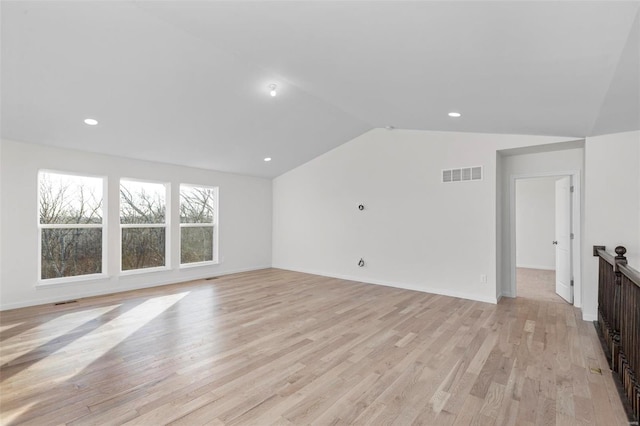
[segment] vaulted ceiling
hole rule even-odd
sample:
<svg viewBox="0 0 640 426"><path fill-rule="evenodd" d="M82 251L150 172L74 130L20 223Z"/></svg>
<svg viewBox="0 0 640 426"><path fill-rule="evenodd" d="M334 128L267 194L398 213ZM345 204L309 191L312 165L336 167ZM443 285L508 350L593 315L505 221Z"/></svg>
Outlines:
<svg viewBox="0 0 640 426"><path fill-rule="evenodd" d="M266 177L279 175L375 127L581 137L640 128L640 2L504 2L300 1L296 2L182 1L3 1L1 5L2 138ZM87 116L99 120L97 127L82 123ZM269 97L269 84L277 84L278 96ZM450 111L461 112L460 119L447 116Z"/></svg>

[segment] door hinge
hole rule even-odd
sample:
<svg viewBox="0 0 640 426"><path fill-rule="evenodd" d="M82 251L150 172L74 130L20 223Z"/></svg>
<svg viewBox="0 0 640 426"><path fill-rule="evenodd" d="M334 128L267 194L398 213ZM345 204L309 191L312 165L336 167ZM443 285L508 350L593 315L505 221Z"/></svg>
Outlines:
<svg viewBox="0 0 640 426"><path fill-rule="evenodd" d="M574 281L575 280L571 279L570 284L571 287L575 286L574 285Z"/></svg>
<svg viewBox="0 0 640 426"><path fill-rule="evenodd" d="M574 239L574 233L570 233L570 239Z"/></svg>
<svg viewBox="0 0 640 426"><path fill-rule="evenodd" d="M574 186L572 186L574 185L570 186L570 192L573 193L574 191Z"/></svg>

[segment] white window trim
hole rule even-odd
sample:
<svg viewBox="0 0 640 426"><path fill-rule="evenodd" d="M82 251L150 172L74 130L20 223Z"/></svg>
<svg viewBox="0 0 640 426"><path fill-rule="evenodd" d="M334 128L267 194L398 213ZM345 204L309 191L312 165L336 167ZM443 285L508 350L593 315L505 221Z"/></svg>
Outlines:
<svg viewBox="0 0 640 426"><path fill-rule="evenodd" d="M40 279L37 281L36 288L41 288L54 287L72 284L77 284L83 282L89 282L109 279L109 275L106 273L100 273L98 274L90 274L46 279Z"/></svg>
<svg viewBox="0 0 640 426"><path fill-rule="evenodd" d="M180 224L180 232L182 232L182 228L192 228L209 227L213 228L213 259L208 261L195 262L185 263L180 263L180 269L197 267L215 265L219 264L218 258L217 241L217 226L213 223L186 223L184 224ZM180 258L181 260L181 250L182 248L181 239L180 237L179 252Z"/></svg>
<svg viewBox="0 0 640 426"><path fill-rule="evenodd" d="M118 252L119 276L124 276L164 271L171 271L170 234L168 231L170 228L171 204L171 183L158 181L141 179L124 177L119 177L118 196L119 232ZM120 188L123 181L127 181L156 184L163 185L165 189L165 223L153 224L125 224L121 223L120 210L121 206L120 201ZM122 230L128 228L128 229L137 228L165 228L165 263L163 266L125 270L122 269Z"/></svg>
<svg viewBox="0 0 640 426"><path fill-rule="evenodd" d="M186 269L190 268L215 265L219 264L219 246L218 233L219 229L218 225L219 207L219 187L215 186L192 184L180 184L178 190L179 195L182 187L200 188L204 188L213 190L215 195L213 204L214 214L212 222L192 223L179 223L178 253L179 269ZM182 243L182 228L197 227L209 227L209 226L213 228L213 259L209 261L182 263L181 259ZM178 212L180 208L181 200L179 196L178 203Z"/></svg>
<svg viewBox="0 0 640 426"><path fill-rule="evenodd" d="M38 224L37 249L37 271L36 288L43 288L49 286L57 286L67 284L75 284L79 282L101 280L109 278L107 273L108 261L108 222L107 218L109 205L108 202L108 176L79 172L48 169L39 169L37 172L36 187L36 223ZM102 180L102 224L40 224L40 177L41 173L46 173L80 177L97 178ZM102 258L101 273L95 274L89 274L42 279L42 229L63 229L86 228L102 228L102 239L101 256Z"/></svg>
<svg viewBox="0 0 640 426"><path fill-rule="evenodd" d="M123 277L134 275L149 273L167 271L171 269L167 266L165 264L165 266L142 268L128 270L120 271L120 276ZM165 261L167 257L168 256L165 256Z"/></svg>
<svg viewBox="0 0 640 426"><path fill-rule="evenodd" d="M41 229L76 229L81 228L79 229L86 228L102 228L105 226L102 224L93 224L95 223L87 224L81 224L71 223L69 224L40 224L37 226Z"/></svg>
<svg viewBox="0 0 640 426"><path fill-rule="evenodd" d="M218 265L219 263L216 259L211 261L194 262L190 263L180 264L180 269L186 269L202 267L210 266L214 265Z"/></svg>
<svg viewBox="0 0 640 426"><path fill-rule="evenodd" d="M168 234L167 230L168 228L166 224L120 224L120 233L119 237L120 253L119 260L120 258L120 268L119 275L123 276L149 272L170 270L168 259L169 259ZM156 267L141 268L126 270L122 270L122 229L138 229L141 228L165 228L165 265Z"/></svg>
<svg viewBox="0 0 640 426"><path fill-rule="evenodd" d="M149 224L145 223L139 224L124 224L120 223L121 229L132 228L167 228L167 224L165 223L155 223Z"/></svg>
<svg viewBox="0 0 640 426"><path fill-rule="evenodd" d="M215 223L213 222L204 222L200 223L182 223L180 224L180 228L197 227L215 227Z"/></svg>

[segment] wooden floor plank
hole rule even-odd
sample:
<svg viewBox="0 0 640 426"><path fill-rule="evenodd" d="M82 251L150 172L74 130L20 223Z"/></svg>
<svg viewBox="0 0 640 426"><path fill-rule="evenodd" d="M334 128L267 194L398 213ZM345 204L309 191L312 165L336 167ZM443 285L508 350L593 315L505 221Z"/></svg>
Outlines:
<svg viewBox="0 0 640 426"><path fill-rule="evenodd" d="M274 269L270 269L86 299L70 305L29 307L0 313L0 424L19 424L244 425L354 424L441 425L496 424L500 425L561 424L627 425L593 325L582 321L579 311L558 298L549 287L551 274L529 270L518 274L519 299L503 299L498 305ZM604 374L594 374L589 368L600 368Z"/></svg>

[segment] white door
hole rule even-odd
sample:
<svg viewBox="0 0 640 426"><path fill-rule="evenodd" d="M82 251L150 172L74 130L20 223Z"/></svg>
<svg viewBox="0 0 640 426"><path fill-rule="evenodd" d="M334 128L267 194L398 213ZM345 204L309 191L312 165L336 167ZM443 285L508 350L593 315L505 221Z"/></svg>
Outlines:
<svg viewBox="0 0 640 426"><path fill-rule="evenodd" d="M557 180L555 184L555 241L552 242L556 245L556 293L568 302L573 304L573 295L571 283L572 270L571 265L571 177L564 177Z"/></svg>

